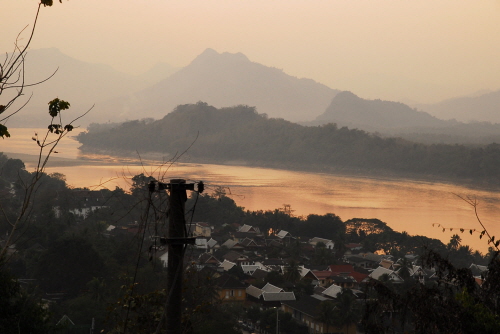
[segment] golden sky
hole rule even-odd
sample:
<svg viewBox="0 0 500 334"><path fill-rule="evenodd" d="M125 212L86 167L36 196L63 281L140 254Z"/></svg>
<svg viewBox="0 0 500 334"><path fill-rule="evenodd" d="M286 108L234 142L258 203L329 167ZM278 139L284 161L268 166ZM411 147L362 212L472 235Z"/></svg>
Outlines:
<svg viewBox="0 0 500 334"><path fill-rule="evenodd" d="M334 88L351 91L363 98L422 102L436 102L447 98L475 93L480 90L500 90L500 1L496 0L390 0L127 0L63 0L62 4L55 0L54 6L42 9L32 48L56 47L69 56L88 62L109 64L118 70L136 74L146 71L158 62L165 62L175 66L185 66L208 47L220 52L242 52L252 61L278 68L293 76L310 78ZM2 14L0 44L3 52L10 52L17 34L27 25L32 23L37 7L37 0L2 0L0 6Z"/></svg>

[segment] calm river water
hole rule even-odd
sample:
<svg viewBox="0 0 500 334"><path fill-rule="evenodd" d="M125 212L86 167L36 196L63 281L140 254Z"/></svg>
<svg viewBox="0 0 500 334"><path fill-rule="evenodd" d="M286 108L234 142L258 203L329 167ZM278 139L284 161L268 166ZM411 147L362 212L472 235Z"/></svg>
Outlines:
<svg viewBox="0 0 500 334"><path fill-rule="evenodd" d="M157 161L143 161L143 167L138 159L121 159L109 156L82 156L78 150L79 143L71 138L65 138L57 150L60 161L52 160L48 173L57 172L65 174L69 185L76 187L105 188L114 189L117 185L128 190L131 177L142 172L160 179L182 178L189 180L203 180L207 185L208 192L216 186L227 187L227 191L237 204L251 210L265 210L279 208L289 203L295 215L300 215L333 213L345 220L352 218L377 218L385 222L395 230L437 238L447 243L452 235L460 228L481 230L474 214L473 208L456 196L474 196L479 202L478 208L481 219L492 234L500 238L500 226L497 222L500 215L500 192L480 190L445 183L383 178L360 177L248 167L189 163L184 158L181 163L170 166ZM0 150L9 155L23 158L29 171L34 168L33 159L11 153L37 155L37 144L31 139L35 129L9 129L13 137L1 141ZM463 233L461 242L483 252L488 249L484 240L479 240L478 234ZM440 224L448 229L445 233L433 224Z"/></svg>

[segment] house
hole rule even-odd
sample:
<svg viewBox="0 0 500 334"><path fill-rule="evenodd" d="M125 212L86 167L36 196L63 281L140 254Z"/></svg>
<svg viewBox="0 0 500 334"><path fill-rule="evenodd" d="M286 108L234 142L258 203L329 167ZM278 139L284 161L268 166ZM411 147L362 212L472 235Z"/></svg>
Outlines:
<svg viewBox="0 0 500 334"><path fill-rule="evenodd" d="M195 241L195 245L197 249L200 249L206 251L208 250L208 246L207 239L203 238L196 238Z"/></svg>
<svg viewBox="0 0 500 334"><path fill-rule="evenodd" d="M198 264L203 265L211 265L218 266L220 265L220 261L211 254L209 253L203 253L199 256L198 260Z"/></svg>
<svg viewBox="0 0 500 334"><path fill-rule="evenodd" d="M435 277L435 273L436 273L434 269L429 269L423 268L420 266L413 265L411 269L410 270L410 274L414 279L418 280L422 283L430 279L433 279L437 277Z"/></svg>
<svg viewBox="0 0 500 334"><path fill-rule="evenodd" d="M247 238L246 238L242 240L238 243L242 246L247 250L256 250L260 248L262 248L262 246L256 243L253 239Z"/></svg>
<svg viewBox="0 0 500 334"><path fill-rule="evenodd" d="M211 239L207 241L208 251L212 253L213 253L213 250L216 249L220 248L220 244L219 246L218 241L212 238Z"/></svg>
<svg viewBox="0 0 500 334"><path fill-rule="evenodd" d="M255 227L245 224L239 228L238 231L239 232L244 232L257 234L261 234L261 233L258 227Z"/></svg>
<svg viewBox="0 0 500 334"><path fill-rule="evenodd" d="M291 234L288 232L284 230L280 230L276 235L278 238L282 239L286 237L291 237Z"/></svg>
<svg viewBox="0 0 500 334"><path fill-rule="evenodd" d="M338 294L342 293L342 287L338 286L339 285L332 284L332 285L325 289L322 293L324 295L331 298L337 298Z"/></svg>
<svg viewBox="0 0 500 334"><path fill-rule="evenodd" d="M387 275L388 279L395 282L403 282L403 280L395 271L381 267L377 267L373 272L369 274L369 277L376 280L381 280L382 276Z"/></svg>
<svg viewBox="0 0 500 334"><path fill-rule="evenodd" d="M272 258L270 259L266 259L262 261L262 263L265 267L269 269L269 270L282 272L283 265L284 267L286 263L282 259Z"/></svg>
<svg viewBox="0 0 500 334"><path fill-rule="evenodd" d="M265 307L279 307L281 306L281 302L286 301L291 301L296 300L295 295L293 292L288 292L283 291L279 292L264 292L262 295L262 305Z"/></svg>
<svg viewBox="0 0 500 334"><path fill-rule="evenodd" d="M188 231L188 233L193 235L194 236L198 237L198 236L210 238L212 230L209 224L204 222L198 222L194 223L186 224L186 227Z"/></svg>
<svg viewBox="0 0 500 334"><path fill-rule="evenodd" d="M99 209L105 207L105 199L100 191L84 190L73 190L71 194L72 198L72 208L68 210L75 215L85 219L90 213ZM56 216L59 211L57 207L56 212Z"/></svg>
<svg viewBox="0 0 500 334"><path fill-rule="evenodd" d="M332 250L334 247L334 243L332 240L320 238L319 237L315 237L311 239L310 238L309 243L314 247L315 247L319 244L318 243L324 244L326 248Z"/></svg>
<svg viewBox="0 0 500 334"><path fill-rule="evenodd" d="M265 307L280 307L282 301L291 300L296 300L295 296L293 292L285 292L284 290L269 283L268 283L261 289L260 289L252 285L249 286L246 290L249 301L252 301L260 304Z"/></svg>
<svg viewBox="0 0 500 334"><path fill-rule="evenodd" d="M241 267L244 273L251 276L257 269L260 269L260 266L258 265L241 265Z"/></svg>
<svg viewBox="0 0 500 334"><path fill-rule="evenodd" d="M379 262L380 262L380 258L379 260L371 259L360 254L358 255L349 255L345 257L347 262L355 266L357 266L363 268L375 268L377 267Z"/></svg>
<svg viewBox="0 0 500 334"><path fill-rule="evenodd" d="M229 271L231 269L235 266L236 266L236 263L228 261L229 260L225 260L218 266L220 267L225 271Z"/></svg>
<svg viewBox="0 0 500 334"><path fill-rule="evenodd" d="M301 274L301 279L309 279L311 280L313 285L315 285L319 284L319 280L318 279L311 270L304 267L301 267L301 271L300 276Z"/></svg>
<svg viewBox="0 0 500 334"><path fill-rule="evenodd" d="M339 286L343 288L354 289L355 289L359 288L359 284L356 280L356 279L351 276L343 276L333 275L329 277L331 278L330 279L333 283L334 284Z"/></svg>
<svg viewBox="0 0 500 334"><path fill-rule="evenodd" d="M368 271L361 269L358 268L357 270L350 264L345 264L341 265L329 265L328 270L332 272L332 276L353 277L351 278L355 279L358 284L359 285L362 281L368 277ZM360 271L365 271L363 272Z"/></svg>
<svg viewBox="0 0 500 334"><path fill-rule="evenodd" d="M232 239L229 239L220 246L222 247L226 247L227 249L242 250L245 248L244 246L239 243L239 242Z"/></svg>
<svg viewBox="0 0 500 334"><path fill-rule="evenodd" d="M488 269L488 267L487 266L479 265L472 263L469 267L474 277L481 277Z"/></svg>
<svg viewBox="0 0 500 334"><path fill-rule="evenodd" d="M168 250L165 250L158 252L156 255L163 265L164 267L168 267Z"/></svg>
<svg viewBox="0 0 500 334"><path fill-rule="evenodd" d="M219 290L219 296L222 302L244 302L246 299L246 290L247 286L230 275L225 274L218 278L216 283Z"/></svg>
<svg viewBox="0 0 500 334"><path fill-rule="evenodd" d="M285 291L283 289L273 285L269 283L267 283L261 290L264 292L281 292Z"/></svg>
<svg viewBox="0 0 500 334"><path fill-rule="evenodd" d="M325 271L313 270L311 271L317 279L318 283L321 287L325 287L331 284L332 282L331 278L332 276L332 272L330 271Z"/></svg>
<svg viewBox="0 0 500 334"><path fill-rule="evenodd" d="M353 252L360 251L362 248L362 244L358 243L347 243L349 244L345 244L346 249L346 254L352 254Z"/></svg>
<svg viewBox="0 0 500 334"><path fill-rule="evenodd" d="M381 266L387 269L394 270L394 262L390 260L386 259L382 259L379 264L379 266Z"/></svg>
<svg viewBox="0 0 500 334"><path fill-rule="evenodd" d="M224 260L226 260L234 263L238 265L249 265L252 263L251 262L248 257L240 253L234 251L230 251L223 256Z"/></svg>

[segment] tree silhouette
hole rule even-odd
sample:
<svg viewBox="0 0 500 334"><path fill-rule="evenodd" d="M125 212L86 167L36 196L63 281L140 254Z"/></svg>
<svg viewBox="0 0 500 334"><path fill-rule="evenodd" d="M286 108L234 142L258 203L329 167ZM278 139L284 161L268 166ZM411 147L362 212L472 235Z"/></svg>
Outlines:
<svg viewBox="0 0 500 334"><path fill-rule="evenodd" d="M450 241L447 246L449 250L457 250L460 245L462 240L460 236L458 234L454 234L451 238Z"/></svg>

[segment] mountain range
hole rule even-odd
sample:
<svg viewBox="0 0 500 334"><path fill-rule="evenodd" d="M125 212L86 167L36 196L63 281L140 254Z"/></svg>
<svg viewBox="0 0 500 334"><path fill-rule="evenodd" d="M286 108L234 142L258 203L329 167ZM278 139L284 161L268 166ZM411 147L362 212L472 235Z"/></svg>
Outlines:
<svg viewBox="0 0 500 334"><path fill-rule="evenodd" d="M207 49L188 65L169 77L150 87L132 94L111 100L102 107L106 110L114 110L121 118L134 119L144 117L160 118L171 111L178 105L202 101L217 107L240 105L255 106L259 113L265 113L270 117L286 119L292 121L303 121L312 119L323 112L338 91L309 79L300 79L289 75L278 69L265 66L251 61L244 54L218 53L212 49Z"/></svg>
<svg viewBox="0 0 500 334"><path fill-rule="evenodd" d="M26 60L27 83L36 82L47 78L56 70L55 75L46 82L26 89L25 98L33 92L30 103L6 125L19 127L38 126L47 123L46 107L48 101L56 97L69 101L72 107L67 120L82 113L95 104L93 111L78 123L85 126L91 123L105 123L147 118L160 119L179 105L202 101L219 108L238 105L254 106L259 113L303 124L315 125L333 122L343 126L420 141L485 143L497 140L500 132L497 125L484 122L500 122L498 107L500 103L500 91L484 93L477 96L457 98L432 105L419 105L415 109L399 102L363 99L350 92L341 92L309 79L301 79L288 75L281 70L252 62L243 54L220 53L208 48L183 69L177 69L162 63L138 77L118 72L108 65L86 63L65 55L55 48L30 51ZM474 119L483 122L461 123Z"/></svg>

